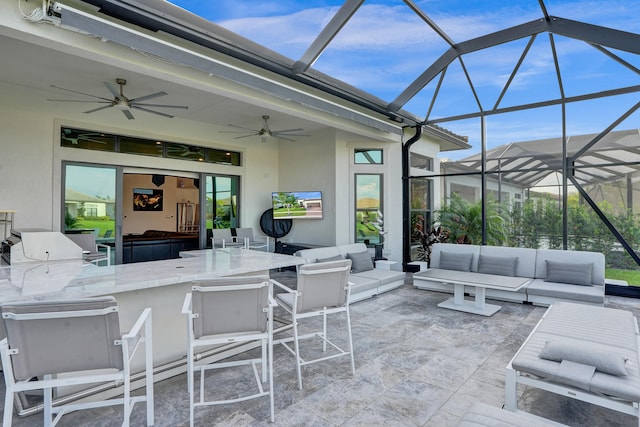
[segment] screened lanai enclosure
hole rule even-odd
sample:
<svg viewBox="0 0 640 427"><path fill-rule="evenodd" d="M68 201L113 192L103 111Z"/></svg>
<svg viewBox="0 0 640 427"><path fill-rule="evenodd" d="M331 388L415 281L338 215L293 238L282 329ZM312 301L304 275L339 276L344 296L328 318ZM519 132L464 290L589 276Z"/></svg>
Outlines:
<svg viewBox="0 0 640 427"><path fill-rule="evenodd" d="M174 0L175 4L192 11L243 38L203 36L193 31L173 34L210 47L382 115L404 126L402 177L403 187L403 262L421 258L422 236L435 226L464 223L463 230L449 230L451 238L481 243L603 251L612 270L640 271L640 201L639 193L640 129L640 4L626 0L600 2L554 0L468 1L360 0L278 3L276 11L264 11L260 2L238 1L208 9L194 6L197 2ZM163 21L162 4L148 0L86 0L110 15L127 18L129 9L144 11L147 17L136 23L154 31L172 31ZM439 158L424 158L411 150L424 131L454 136L459 143L441 147ZM351 114L324 105L333 115ZM640 286L640 272L627 281Z"/></svg>

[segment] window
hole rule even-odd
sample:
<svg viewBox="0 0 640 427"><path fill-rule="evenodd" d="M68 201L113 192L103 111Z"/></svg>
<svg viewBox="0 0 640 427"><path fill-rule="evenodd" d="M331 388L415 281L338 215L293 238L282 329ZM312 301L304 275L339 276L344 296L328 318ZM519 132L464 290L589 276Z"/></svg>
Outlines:
<svg viewBox="0 0 640 427"><path fill-rule="evenodd" d="M434 171L434 159L430 157L418 154L412 152L410 155L410 167L424 170L429 171Z"/></svg>
<svg viewBox="0 0 640 427"><path fill-rule="evenodd" d="M355 174L355 200L356 204L355 211L355 230L356 234L355 238L355 242L363 242L368 245L372 245L382 243L382 197L383 193L382 184L383 174Z"/></svg>
<svg viewBox="0 0 640 427"><path fill-rule="evenodd" d="M410 179L410 191L411 197L410 201L411 211L411 260L422 260L421 247L421 236L428 233L432 225L432 207L433 203L432 196L432 189L433 183L431 179L417 178Z"/></svg>
<svg viewBox="0 0 640 427"><path fill-rule="evenodd" d="M383 149L354 149L354 164L383 164Z"/></svg>
<svg viewBox="0 0 640 427"><path fill-rule="evenodd" d="M180 143L159 141L156 140L109 134L87 130L67 128L62 127L61 132L61 146L71 148L116 152L139 155L170 158L182 160L221 164L237 166L241 166L241 153L232 151L209 148Z"/></svg>

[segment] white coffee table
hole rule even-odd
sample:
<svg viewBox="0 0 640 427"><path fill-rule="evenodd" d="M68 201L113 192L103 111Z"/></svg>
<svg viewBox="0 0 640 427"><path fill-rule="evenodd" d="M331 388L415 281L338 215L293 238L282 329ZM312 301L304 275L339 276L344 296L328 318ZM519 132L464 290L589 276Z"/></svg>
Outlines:
<svg viewBox="0 0 640 427"><path fill-rule="evenodd" d="M438 307L460 311L487 316L491 316L501 309L500 305L488 304L485 301L486 289L495 289L513 291L517 291L530 282L530 278L515 277L485 274L481 273L456 271L450 270L430 269L420 274L432 280L438 281L444 284L450 284L454 286L454 297L438 304ZM473 301L465 299L465 286L475 287L475 298Z"/></svg>

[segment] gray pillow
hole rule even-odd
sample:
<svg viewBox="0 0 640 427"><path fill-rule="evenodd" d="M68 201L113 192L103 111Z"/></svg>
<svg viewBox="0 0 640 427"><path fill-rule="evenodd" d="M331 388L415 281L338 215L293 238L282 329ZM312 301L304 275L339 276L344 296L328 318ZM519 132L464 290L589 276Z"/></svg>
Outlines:
<svg viewBox="0 0 640 427"><path fill-rule="evenodd" d="M592 366L598 371L617 376L626 376L627 372L625 367L627 359L621 355L609 350L603 348L594 343L582 342L575 342L571 343L559 341L547 341L545 346L539 354L539 358L560 362L567 360L585 365Z"/></svg>
<svg viewBox="0 0 640 427"><path fill-rule="evenodd" d="M500 275L505 276L516 276L516 266L518 261L518 257L511 257L489 256L480 254L479 258L478 269L479 273Z"/></svg>
<svg viewBox="0 0 640 427"><path fill-rule="evenodd" d="M325 258L320 258L316 259L316 262L326 262L342 260L345 259L340 255L336 255L331 257Z"/></svg>
<svg viewBox="0 0 640 427"><path fill-rule="evenodd" d="M371 256L368 251L365 251L357 253L347 253L347 258L352 261L352 265L351 272L355 273L373 270L374 268L373 262Z"/></svg>
<svg viewBox="0 0 640 427"><path fill-rule="evenodd" d="M593 263L577 263L557 262L546 260L546 276L544 281L579 285L586 286L592 286L592 277Z"/></svg>
<svg viewBox="0 0 640 427"><path fill-rule="evenodd" d="M440 254L440 259L439 268L443 269L461 271L470 271L473 258L473 253L466 254L456 253L451 252L441 251Z"/></svg>

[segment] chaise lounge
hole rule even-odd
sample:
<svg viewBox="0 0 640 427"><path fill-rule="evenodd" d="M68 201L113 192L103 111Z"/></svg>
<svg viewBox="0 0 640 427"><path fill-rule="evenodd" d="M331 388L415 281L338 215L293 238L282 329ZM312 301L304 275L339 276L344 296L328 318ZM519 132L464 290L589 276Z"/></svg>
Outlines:
<svg viewBox="0 0 640 427"><path fill-rule="evenodd" d="M507 366L505 381L505 408L511 411L517 411L517 386L522 384L608 408L617 411L636 416L640 423L640 400L639 337L637 321L630 311L562 302L558 302L551 306Z"/></svg>

